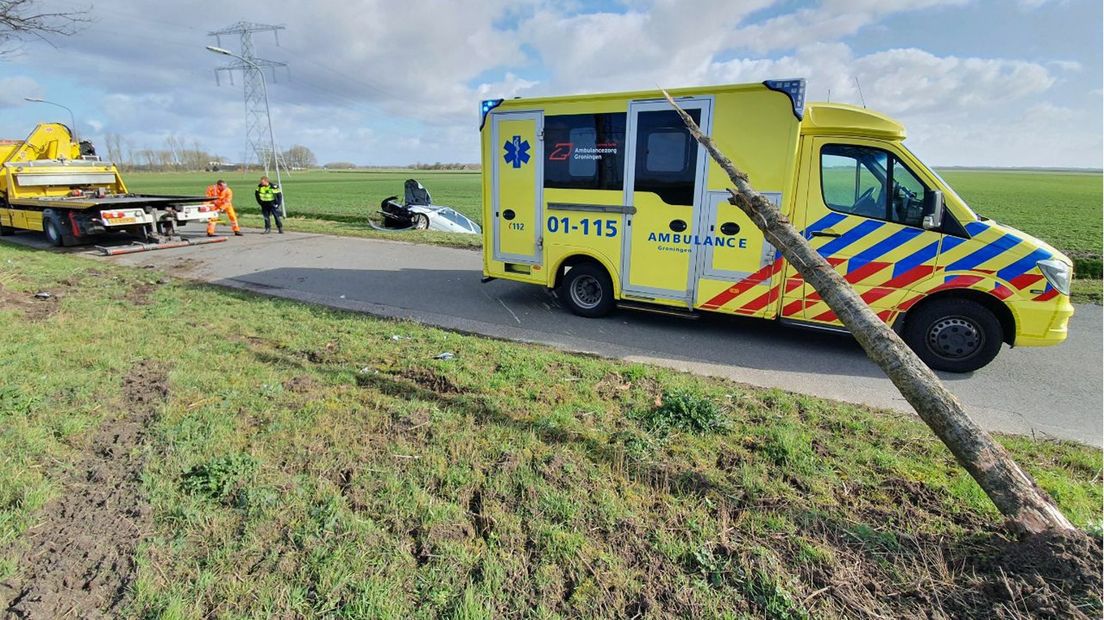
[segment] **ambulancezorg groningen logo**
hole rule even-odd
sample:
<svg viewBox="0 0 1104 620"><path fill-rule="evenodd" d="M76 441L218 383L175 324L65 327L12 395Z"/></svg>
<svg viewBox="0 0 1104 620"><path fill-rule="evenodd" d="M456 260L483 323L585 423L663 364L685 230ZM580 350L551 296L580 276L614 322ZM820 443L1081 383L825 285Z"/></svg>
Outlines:
<svg viewBox="0 0 1104 620"><path fill-rule="evenodd" d="M530 158L529 150L531 146L527 140L522 140L521 135L514 135L512 139L504 143L504 161L515 168L519 168L524 164L529 162Z"/></svg>

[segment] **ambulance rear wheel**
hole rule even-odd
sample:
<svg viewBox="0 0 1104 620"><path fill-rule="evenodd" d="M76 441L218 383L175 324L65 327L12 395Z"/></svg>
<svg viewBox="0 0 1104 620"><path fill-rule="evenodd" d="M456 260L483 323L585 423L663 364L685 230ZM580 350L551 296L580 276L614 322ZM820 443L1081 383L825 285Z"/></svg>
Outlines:
<svg viewBox="0 0 1104 620"><path fill-rule="evenodd" d="M1003 340L1003 331L999 320L991 311L975 301L964 299L944 299L931 302L920 307L908 315L903 335L906 342L931 369L961 373L976 371L989 363L999 354Z"/></svg>
<svg viewBox="0 0 1104 620"><path fill-rule="evenodd" d="M572 266L561 280L558 296L572 312L578 315L592 318L604 316L611 312L615 304L612 281L605 269L594 263L586 262Z"/></svg>

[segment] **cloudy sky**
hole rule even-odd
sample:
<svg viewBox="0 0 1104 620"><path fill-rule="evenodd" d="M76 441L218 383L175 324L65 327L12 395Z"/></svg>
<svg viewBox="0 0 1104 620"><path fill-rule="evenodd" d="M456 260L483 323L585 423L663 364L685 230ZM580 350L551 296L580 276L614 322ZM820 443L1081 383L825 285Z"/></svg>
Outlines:
<svg viewBox="0 0 1104 620"><path fill-rule="evenodd" d="M27 42L0 58L0 137L22 137L39 120L69 120L64 112L22 98L44 97L73 107L81 133L101 142L105 132L119 133L136 148L162 148L168 135L238 160L244 152L244 114L240 80L216 87L213 70L223 59L203 49L214 42L206 33L242 20L285 25L277 47L272 35L255 35L258 55L290 64L270 87L277 138L281 148L297 143L310 147L322 161L392 164L443 161L478 162L477 108L480 99L753 81L793 77L808 78L809 99L859 103L858 82L868 107L888 113L907 124L910 147L932 165L1102 167L1101 0L596 0L320 0L300 2L234 0L150 3L115 0L39 0L48 9L90 8L93 22L73 37ZM237 52L236 41L222 41Z"/></svg>

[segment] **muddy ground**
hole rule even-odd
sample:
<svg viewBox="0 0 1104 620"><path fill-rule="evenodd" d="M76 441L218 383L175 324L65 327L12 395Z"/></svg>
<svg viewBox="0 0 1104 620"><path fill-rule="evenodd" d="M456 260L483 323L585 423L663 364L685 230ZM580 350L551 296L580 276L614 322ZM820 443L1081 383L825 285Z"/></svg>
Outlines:
<svg viewBox="0 0 1104 620"><path fill-rule="evenodd" d="M141 488L141 474L145 459L143 452L148 427L154 418L158 406L168 395L167 369L159 363L142 361L129 372L123 386L123 407L97 431L78 461L65 476L58 497L45 506L19 548L19 576L0 584L0 596L7 618L115 617L125 608L136 571L135 551L150 528L150 508Z"/></svg>
<svg viewBox="0 0 1104 620"><path fill-rule="evenodd" d="M32 293L7 289L0 283L0 308L9 309L14 309L23 313L26 318L32 322L39 322L45 320L57 312L60 306L60 301L65 295L69 288L68 283L57 287Z"/></svg>

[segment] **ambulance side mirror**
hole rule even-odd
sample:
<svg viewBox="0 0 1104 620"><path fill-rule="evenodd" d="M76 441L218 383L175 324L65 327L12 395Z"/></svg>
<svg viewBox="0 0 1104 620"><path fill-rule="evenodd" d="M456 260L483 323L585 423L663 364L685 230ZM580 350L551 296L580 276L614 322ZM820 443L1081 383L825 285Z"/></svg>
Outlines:
<svg viewBox="0 0 1104 620"><path fill-rule="evenodd" d="M942 192L938 190L934 190L926 193L924 203L922 225L923 229L930 230L937 229L941 227L944 211L944 201Z"/></svg>

